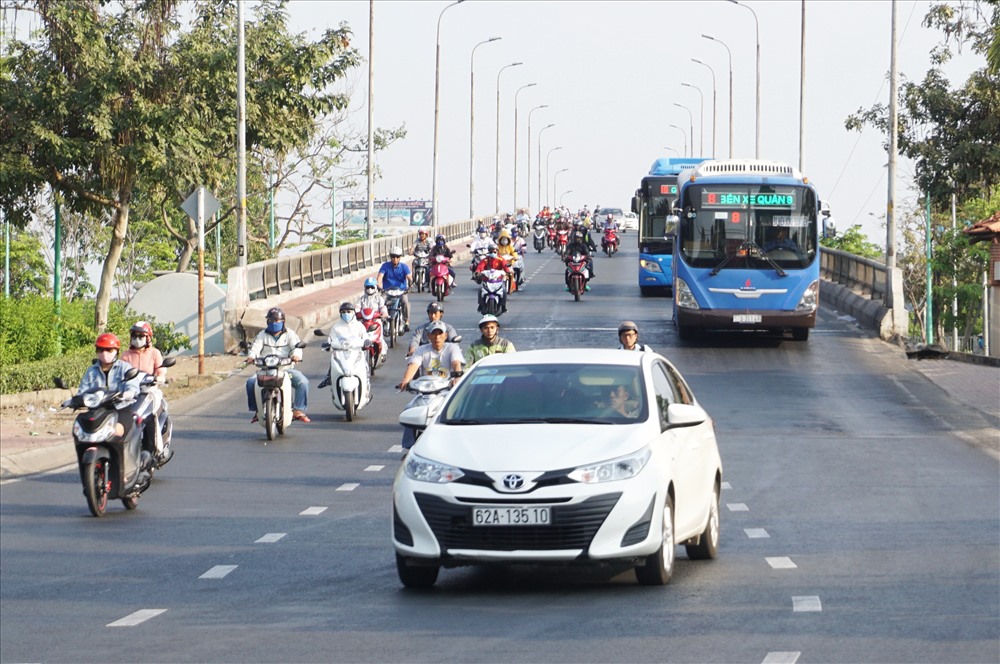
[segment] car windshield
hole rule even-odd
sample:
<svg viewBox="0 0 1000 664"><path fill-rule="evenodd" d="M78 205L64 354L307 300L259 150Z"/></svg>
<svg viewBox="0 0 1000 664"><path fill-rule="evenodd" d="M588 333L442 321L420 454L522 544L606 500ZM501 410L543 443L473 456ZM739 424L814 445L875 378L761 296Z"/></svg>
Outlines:
<svg viewBox="0 0 1000 664"><path fill-rule="evenodd" d="M520 364L497 367L476 367L456 389L450 398L440 421L452 425L539 423L555 423L629 424L647 419L648 409L644 386L639 368L626 366L571 364Z"/></svg>
<svg viewBox="0 0 1000 664"><path fill-rule="evenodd" d="M622 209L618 208L602 208L598 214L605 217L609 214L613 215L616 218L622 217L623 213Z"/></svg>

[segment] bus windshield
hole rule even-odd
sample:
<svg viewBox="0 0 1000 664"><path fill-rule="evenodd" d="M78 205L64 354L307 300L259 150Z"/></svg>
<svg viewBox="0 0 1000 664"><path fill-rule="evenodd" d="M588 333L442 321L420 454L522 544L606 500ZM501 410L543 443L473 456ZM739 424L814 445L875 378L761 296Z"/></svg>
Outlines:
<svg viewBox="0 0 1000 664"><path fill-rule="evenodd" d="M680 232L680 252L685 263L696 268L745 269L771 269L776 265L785 269L803 269L817 257L817 206L813 189L801 186L743 185L723 184L718 185L691 185L685 189Z"/></svg>

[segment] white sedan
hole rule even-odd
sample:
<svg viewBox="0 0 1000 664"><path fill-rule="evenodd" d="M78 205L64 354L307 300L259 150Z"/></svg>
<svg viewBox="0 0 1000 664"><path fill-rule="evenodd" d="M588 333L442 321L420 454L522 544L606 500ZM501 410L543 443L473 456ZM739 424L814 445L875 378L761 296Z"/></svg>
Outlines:
<svg viewBox="0 0 1000 664"><path fill-rule="evenodd" d="M619 221L620 226L623 231L628 230L638 230L638 219L635 213L631 212L626 212Z"/></svg>
<svg viewBox="0 0 1000 664"><path fill-rule="evenodd" d="M676 544L683 544L690 559L716 558L720 526L719 505L723 469L711 420L677 370L663 356L650 352L584 349L551 349L492 355L476 363L459 382L410 451L395 478L393 494L393 536L399 579L408 587L429 587L436 582L440 568L482 563L625 563L633 565L640 584L662 586L672 579ZM403 411L399 422L420 426L428 415L425 407Z"/></svg>

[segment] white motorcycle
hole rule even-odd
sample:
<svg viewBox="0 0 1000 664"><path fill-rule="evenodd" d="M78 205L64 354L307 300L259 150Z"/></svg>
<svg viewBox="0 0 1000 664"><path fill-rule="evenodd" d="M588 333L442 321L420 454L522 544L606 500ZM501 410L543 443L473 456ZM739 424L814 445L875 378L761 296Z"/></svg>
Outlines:
<svg viewBox="0 0 1000 664"><path fill-rule="evenodd" d="M344 411L347 421L355 421L358 412L371 400L372 396L369 373L368 347L373 343L368 335L343 339L339 337L335 338L331 334L326 341L321 347L330 353L330 388L333 405L338 409ZM320 328L314 331L315 336L326 336Z"/></svg>
<svg viewBox="0 0 1000 664"><path fill-rule="evenodd" d="M487 269L480 274L480 287L478 311L482 314L490 314L497 316L501 315L504 311L507 283L507 276L505 271L496 269Z"/></svg>
<svg viewBox="0 0 1000 664"><path fill-rule="evenodd" d="M451 388L451 378L431 375L415 378L409 382L406 389L415 395L406 405L399 418L399 423L405 428L401 444L405 451L411 448L430 422L437 416Z"/></svg>
<svg viewBox="0 0 1000 664"><path fill-rule="evenodd" d="M265 429L268 441L274 440L279 434L283 435L293 419L293 402L294 390L286 369L294 363L292 357L281 357L273 354L255 358L254 363L257 368L256 382L254 387L257 407L257 420ZM303 348L307 345L300 341L294 348Z"/></svg>

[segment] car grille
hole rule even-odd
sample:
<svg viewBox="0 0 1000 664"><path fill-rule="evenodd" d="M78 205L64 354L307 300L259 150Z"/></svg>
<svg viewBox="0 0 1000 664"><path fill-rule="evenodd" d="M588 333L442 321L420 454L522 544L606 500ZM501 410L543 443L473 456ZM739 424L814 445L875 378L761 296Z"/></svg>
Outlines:
<svg viewBox="0 0 1000 664"><path fill-rule="evenodd" d="M442 550L455 549L474 549L491 551L586 549L602 524L621 496L621 492L592 497L576 505L552 505L552 526L509 526L477 527L472 525L472 506L454 504L432 495L417 493L415 498L422 513L432 530ZM514 499L507 504L522 504Z"/></svg>

